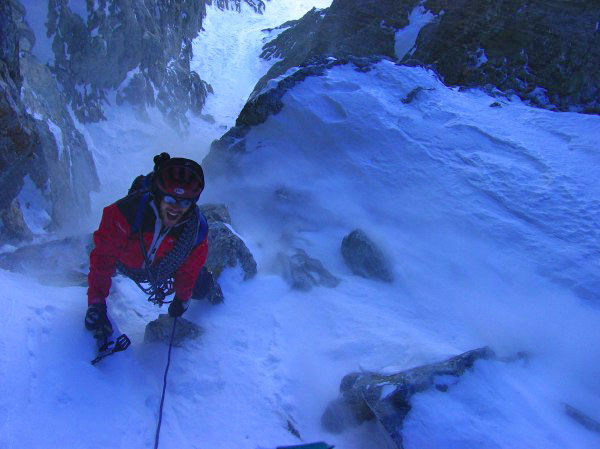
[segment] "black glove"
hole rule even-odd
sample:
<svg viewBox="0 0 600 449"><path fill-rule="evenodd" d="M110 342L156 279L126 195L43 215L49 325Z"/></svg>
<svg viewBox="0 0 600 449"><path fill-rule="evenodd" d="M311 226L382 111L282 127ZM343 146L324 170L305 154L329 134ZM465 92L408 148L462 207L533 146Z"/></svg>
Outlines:
<svg viewBox="0 0 600 449"><path fill-rule="evenodd" d="M175 297L169 305L168 312L169 316L175 318L180 317L187 309L189 305L189 300L184 302Z"/></svg>
<svg viewBox="0 0 600 449"><path fill-rule="evenodd" d="M113 329L107 315L107 309L105 304L93 304L88 307L85 318L85 328L93 333L94 338L99 339L105 339L111 336L113 332Z"/></svg>

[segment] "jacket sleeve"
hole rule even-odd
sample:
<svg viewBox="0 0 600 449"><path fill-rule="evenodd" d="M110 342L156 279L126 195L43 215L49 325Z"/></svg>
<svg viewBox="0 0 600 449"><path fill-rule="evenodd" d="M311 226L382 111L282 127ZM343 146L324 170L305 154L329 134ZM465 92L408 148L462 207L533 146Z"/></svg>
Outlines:
<svg viewBox="0 0 600 449"><path fill-rule="evenodd" d="M208 237L205 237L203 241L195 247L177 271L175 277L175 289L177 298L183 301L189 300L192 294L195 282L202 267L206 262L208 251Z"/></svg>
<svg viewBox="0 0 600 449"><path fill-rule="evenodd" d="M126 246L127 239L129 232L129 225L114 203L104 209L101 221L98 230L94 231L93 238L95 246L90 255L90 270L88 276L88 305L99 303L105 303L105 300L109 293L111 285L111 278L115 272L116 264L122 251Z"/></svg>

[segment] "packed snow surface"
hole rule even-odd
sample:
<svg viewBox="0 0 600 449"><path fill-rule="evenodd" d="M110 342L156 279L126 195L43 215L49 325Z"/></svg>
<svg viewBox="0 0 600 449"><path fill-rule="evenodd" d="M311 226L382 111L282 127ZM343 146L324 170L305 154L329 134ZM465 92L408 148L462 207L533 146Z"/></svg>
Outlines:
<svg viewBox="0 0 600 449"><path fill-rule="evenodd" d="M563 413L565 402L600 420L598 298L600 194L599 117L534 109L515 100L493 98L477 90L461 92L445 87L429 71L381 62L365 74L347 66L334 68L321 77L310 77L283 96L284 109L248 134L245 154L238 159L242 174L207 186L202 202L224 202L229 206L234 226L256 257L260 269L255 279L243 282L240 267L225 270L220 279L226 302L217 306L195 301L184 317L205 328L204 336L173 350L160 442L160 448L268 449L302 442L287 430L290 421L306 442L324 440L343 449L385 448L384 441L373 422L334 435L321 428L320 417L329 401L337 397L339 382L349 371L406 369L440 360L486 344L508 360L518 352L527 352L528 358L510 361L480 361L444 393L432 390L415 396L404 430L406 448L591 448L600 446L600 438ZM82 326L86 307L84 287L49 287L23 275L0 272L4 309L0 334L0 448L152 448L168 346L142 343L145 325L163 311L148 303L131 281L117 277L108 303L113 322L132 339L132 347L91 367L95 344ZM121 108L105 124L85 126L105 185L96 202L106 204L122 196L133 176L152 168L150 159L169 139L129 118ZM395 282L387 284L354 276L343 262L339 248L343 236L360 227L378 243L394 266ZM309 292L292 291L280 273L279 255L301 247L343 281L336 289L315 288ZM189 139L182 145L184 156L195 154ZM198 122L198 133L218 131ZM233 107L228 97L222 107Z"/></svg>

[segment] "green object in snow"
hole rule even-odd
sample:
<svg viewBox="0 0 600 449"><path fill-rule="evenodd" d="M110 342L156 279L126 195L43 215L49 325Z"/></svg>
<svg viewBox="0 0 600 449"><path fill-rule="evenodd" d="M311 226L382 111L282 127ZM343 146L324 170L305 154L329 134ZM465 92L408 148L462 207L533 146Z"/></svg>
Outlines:
<svg viewBox="0 0 600 449"><path fill-rule="evenodd" d="M322 442L316 442L318 443L305 444L301 445L289 446L281 447L277 447L277 449L333 449L334 447L335 446L331 446L326 443Z"/></svg>

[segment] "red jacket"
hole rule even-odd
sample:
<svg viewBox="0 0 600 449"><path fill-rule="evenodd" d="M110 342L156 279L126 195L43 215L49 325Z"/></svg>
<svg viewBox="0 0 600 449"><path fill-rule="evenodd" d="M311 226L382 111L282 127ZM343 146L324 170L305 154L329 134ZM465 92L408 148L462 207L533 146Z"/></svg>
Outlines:
<svg viewBox="0 0 600 449"><path fill-rule="evenodd" d="M105 302L111 288L111 278L115 273L117 261L130 268L143 268L144 258L141 250L138 232L132 229L136 223L141 230L145 248L147 252L152 244L156 224L159 217L156 208L152 208L152 200L142 204L142 193L128 196L105 208L98 230L94 232L93 238L95 246L90 255L90 269L88 277L88 305ZM183 227L181 226L191 213L199 213L199 236L193 249L175 273L175 293L180 300L185 301L191 297L195 281L207 257L208 250L206 221L194 205L177 225L173 227L159 245L152 263L154 267L175 245Z"/></svg>

